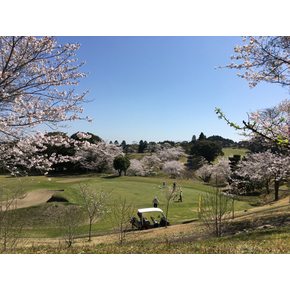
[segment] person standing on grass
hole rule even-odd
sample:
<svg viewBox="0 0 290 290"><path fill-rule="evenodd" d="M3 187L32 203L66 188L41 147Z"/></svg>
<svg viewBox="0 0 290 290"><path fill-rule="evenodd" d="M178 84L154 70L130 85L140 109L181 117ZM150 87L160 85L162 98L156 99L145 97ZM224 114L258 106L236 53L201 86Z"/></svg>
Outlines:
<svg viewBox="0 0 290 290"><path fill-rule="evenodd" d="M155 196L152 202L153 202L153 207L156 208L158 207L159 201L157 197L158 196Z"/></svg>
<svg viewBox="0 0 290 290"><path fill-rule="evenodd" d="M176 188L176 182L173 182L173 187L172 191L175 192Z"/></svg>
<svg viewBox="0 0 290 290"><path fill-rule="evenodd" d="M183 199L182 190L180 190L179 195L178 203L179 202L183 202Z"/></svg>

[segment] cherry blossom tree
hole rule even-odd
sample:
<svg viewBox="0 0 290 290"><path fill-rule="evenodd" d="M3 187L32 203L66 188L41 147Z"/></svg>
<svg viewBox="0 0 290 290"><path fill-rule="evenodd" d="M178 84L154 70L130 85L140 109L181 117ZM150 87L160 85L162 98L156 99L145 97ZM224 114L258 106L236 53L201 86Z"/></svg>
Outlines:
<svg viewBox="0 0 290 290"><path fill-rule="evenodd" d="M75 145L73 140L66 136L62 135L49 135L41 133L39 133L8 143L2 143L0 147L0 163L1 167L7 170L14 175L23 175L32 170L44 173L52 169L52 164L74 161L76 157L72 156L62 155L55 152L47 152L48 146L60 147L63 146L67 148Z"/></svg>
<svg viewBox="0 0 290 290"><path fill-rule="evenodd" d="M162 162L166 161L179 160L179 158L185 155L184 151L182 147L174 147L170 148L164 148L160 150L157 151L157 156Z"/></svg>
<svg viewBox="0 0 290 290"><path fill-rule="evenodd" d="M113 170L113 164L114 158L121 155L123 156L122 148L113 144L107 144L106 142L102 141L95 144L90 143L85 141L79 147L75 155L76 159L81 165L82 168L95 171L101 172L105 172L105 171L109 172Z"/></svg>
<svg viewBox="0 0 290 290"><path fill-rule="evenodd" d="M143 167L143 165L141 161L136 159L131 159L130 161L130 165L127 171L127 174L133 176L145 176L145 171Z"/></svg>
<svg viewBox="0 0 290 290"><path fill-rule="evenodd" d="M220 109L216 108L216 112L220 118L225 120L228 124L238 130L242 131L243 135L251 138L262 137L265 143L269 145L278 147L284 149L282 148L290 149L290 142L289 144L290 132L289 124L290 116L290 100L284 100L274 107L261 110L248 114L248 121L243 121L243 125L238 125L228 120L225 115Z"/></svg>
<svg viewBox="0 0 290 290"><path fill-rule="evenodd" d="M89 229L88 233L89 241L91 241L92 231L92 226L94 222L104 216L107 212L107 202L109 197L107 193L102 191L98 191L86 184L80 184L80 194L83 200L83 204L89 220Z"/></svg>
<svg viewBox="0 0 290 290"><path fill-rule="evenodd" d="M11 172L17 173L17 169L36 170L45 172L51 168L52 164L60 162L67 162L69 158L56 153L47 154L48 146L69 146L65 137L49 137L48 135L39 133L33 134L38 125L45 124L52 128L61 122L75 120L81 118L82 110L81 106L85 99L86 92L77 93L76 88L79 82L86 75L79 70L83 64L75 57L80 44L59 44L54 37L30 37L0 37L0 135L1 139L0 154L0 165Z"/></svg>
<svg viewBox="0 0 290 290"><path fill-rule="evenodd" d="M204 182L208 183L210 180L212 172L212 165L211 165L207 163L208 164L205 164L197 170L195 171L195 175L199 178Z"/></svg>
<svg viewBox="0 0 290 290"><path fill-rule="evenodd" d="M153 155L145 156L141 159L142 166L146 174L147 175L151 175L159 171L162 163L160 159L156 154L151 154Z"/></svg>
<svg viewBox="0 0 290 290"><path fill-rule="evenodd" d="M212 166L211 171L211 178L214 184L218 186L225 185L226 185L231 174L230 162L229 161L227 158L220 158L217 163Z"/></svg>
<svg viewBox="0 0 290 290"><path fill-rule="evenodd" d="M243 38L243 45L239 45L234 48L234 55L230 58L234 61L226 67L239 70L242 72L237 75L245 79L249 82L250 87L255 87L260 82L278 83L284 86L290 86L290 36L277 36L255 37L251 36Z"/></svg>
<svg viewBox="0 0 290 290"><path fill-rule="evenodd" d="M81 141L69 137L64 134L51 134L37 133L37 134L26 137L12 143L7 143L0 145L0 165L14 175L25 174L31 171L35 171L40 173L44 173L54 169L52 165L63 163L71 163L84 169L101 172L113 170L113 161L116 156L123 154L121 148L113 144L108 144L103 141L96 143L97 144L89 142L90 134L80 133Z"/></svg>
<svg viewBox="0 0 290 290"><path fill-rule="evenodd" d="M275 144L281 145L289 148L289 142L290 130L289 126L290 114L290 100L284 100L276 106L266 109L258 111L254 113L250 113L248 122L243 122L245 127L250 130L250 137L262 136L264 140L268 143L274 140Z"/></svg>
<svg viewBox="0 0 290 290"><path fill-rule="evenodd" d="M95 144L103 140L98 136L94 134L87 132L88 133L78 131L78 132L73 134L71 137L71 138L76 140L79 141L87 141L91 143L95 143Z"/></svg>
<svg viewBox="0 0 290 290"><path fill-rule="evenodd" d="M181 162L173 160L174 161L169 161L165 162L163 166L162 171L167 174L171 176L169 177L175 178L181 176L185 169L184 165Z"/></svg>
<svg viewBox="0 0 290 290"><path fill-rule="evenodd" d="M229 176L230 178L231 170L229 160L225 158L220 158L217 163L213 165L211 164L205 164L195 172L195 175L201 179L202 181L207 182L207 183L211 181L216 185L221 186L219 185L224 185L227 183Z"/></svg>
<svg viewBox="0 0 290 290"><path fill-rule="evenodd" d="M81 105L87 92L77 93L75 89L81 78L85 77L84 73L80 72L81 63L76 59L76 52L79 48L79 44L59 44L54 37L0 37L0 127L1 137L17 138L24 135L28 131L40 124L45 124L53 126L60 122L65 121L78 119L82 110Z"/></svg>
<svg viewBox="0 0 290 290"><path fill-rule="evenodd" d="M279 36L277 37L245 37L243 46L235 46L235 55L232 56L233 62L227 66L227 68L241 70L239 76L245 79L249 82L250 87L254 87L260 82L276 83L289 88L290 82L290 36ZM290 150L289 138L290 134L289 130L290 104L289 100L285 100L276 106L272 108L250 113L248 121L243 121L243 125L239 125L229 120L220 108L215 108L219 118L223 119L231 126L238 130L242 130L246 135L255 136L260 136L266 141L287 150Z"/></svg>
<svg viewBox="0 0 290 290"><path fill-rule="evenodd" d="M134 206L125 199L127 198L119 198L113 202L113 206L111 207L110 218L118 234L119 241L121 245L125 242L126 235L131 227L130 219L134 213Z"/></svg>
<svg viewBox="0 0 290 290"><path fill-rule="evenodd" d="M234 182L231 187L237 187L246 180L255 183L264 185L267 193L270 193L270 186L272 182L274 184L274 188L275 200L279 200L279 189L282 181L288 177L290 173L290 157L272 153L268 151L267 152L257 153L249 155L246 160L240 162L238 168L235 172L238 178Z"/></svg>

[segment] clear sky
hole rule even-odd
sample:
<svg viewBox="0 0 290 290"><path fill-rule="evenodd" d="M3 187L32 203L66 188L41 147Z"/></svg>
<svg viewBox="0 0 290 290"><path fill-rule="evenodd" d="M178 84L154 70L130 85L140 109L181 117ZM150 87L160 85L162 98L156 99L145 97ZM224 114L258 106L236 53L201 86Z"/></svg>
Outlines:
<svg viewBox="0 0 290 290"><path fill-rule="evenodd" d="M92 132L107 141L124 140L128 143L141 140L154 141L172 140L176 141L191 140L192 135L198 135L202 131L206 136L218 135L238 141L242 139L234 129L229 127L223 120L218 119L214 111L215 107L220 107L230 119L238 123L247 118L247 112L272 106L289 96L287 90L277 85L269 84L259 84L255 89L250 89L246 81L236 76L236 71L217 68L229 63L235 45L241 43L241 37L57 37L60 42L76 42L82 44L78 54L79 59L86 62L81 70L89 73L87 77L80 82L79 90L89 90L88 97L89 103L84 104L84 114L92 118L94 122L77 121L69 124L68 133L79 131Z"/></svg>

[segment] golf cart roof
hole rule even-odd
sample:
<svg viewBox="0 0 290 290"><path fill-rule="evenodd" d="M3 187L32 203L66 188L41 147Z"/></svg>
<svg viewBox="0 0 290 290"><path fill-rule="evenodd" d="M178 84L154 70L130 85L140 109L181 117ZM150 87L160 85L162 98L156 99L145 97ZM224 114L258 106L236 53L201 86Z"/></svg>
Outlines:
<svg viewBox="0 0 290 290"><path fill-rule="evenodd" d="M144 208L142 209L138 209L138 212L141 213L156 212L164 213L163 212L160 208Z"/></svg>

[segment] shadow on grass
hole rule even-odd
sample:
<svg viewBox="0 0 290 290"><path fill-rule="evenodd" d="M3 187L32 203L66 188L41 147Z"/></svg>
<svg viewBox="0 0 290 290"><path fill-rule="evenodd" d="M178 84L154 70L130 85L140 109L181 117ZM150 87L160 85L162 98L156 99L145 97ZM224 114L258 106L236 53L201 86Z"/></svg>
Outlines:
<svg viewBox="0 0 290 290"><path fill-rule="evenodd" d="M107 179L111 179L118 178L121 176L117 175L111 175L107 176L102 176L102 178Z"/></svg>
<svg viewBox="0 0 290 290"><path fill-rule="evenodd" d="M47 203L56 202L63 202L67 203L69 202L66 198L61 196L57 196L53 195L47 202Z"/></svg>

